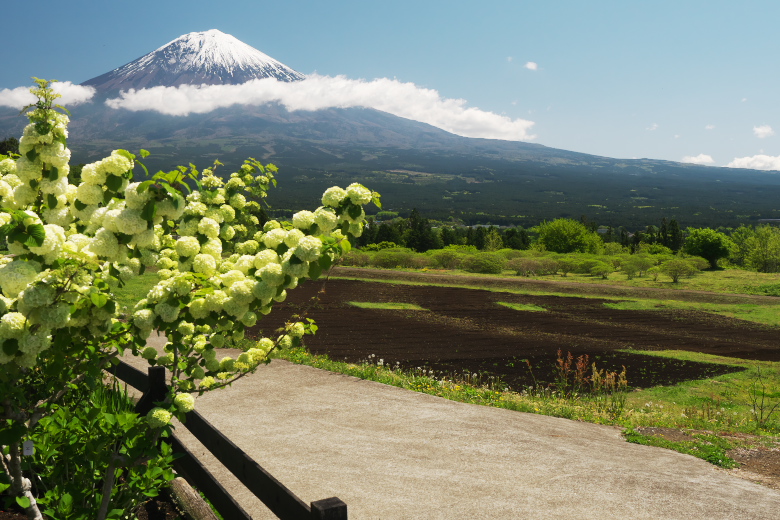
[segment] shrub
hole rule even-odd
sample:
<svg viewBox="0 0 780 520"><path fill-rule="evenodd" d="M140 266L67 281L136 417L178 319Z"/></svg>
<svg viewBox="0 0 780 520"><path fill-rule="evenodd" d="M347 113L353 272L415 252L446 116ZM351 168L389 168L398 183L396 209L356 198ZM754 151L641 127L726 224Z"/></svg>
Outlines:
<svg viewBox="0 0 780 520"><path fill-rule="evenodd" d="M345 255L342 260L342 265L348 266L361 267L365 267L369 265L371 261L371 256L367 253L361 251L353 250Z"/></svg>
<svg viewBox="0 0 780 520"><path fill-rule="evenodd" d="M463 255L452 249L443 249L441 250L433 250L428 252L433 266L442 269L459 269Z"/></svg>
<svg viewBox="0 0 780 520"><path fill-rule="evenodd" d="M516 258L507 262L506 267L514 271L519 276L526 276L526 277L538 274L541 270L541 263L539 259L533 258Z"/></svg>
<svg viewBox="0 0 780 520"><path fill-rule="evenodd" d="M671 278L673 283L678 283L680 277L688 277L693 275L700 270L692 263L686 259L678 258L664 262L660 267L660 271Z"/></svg>
<svg viewBox="0 0 780 520"><path fill-rule="evenodd" d="M603 279L607 279L608 277L614 270L612 266L599 260L596 264L591 267L590 272L591 276L599 276Z"/></svg>
<svg viewBox="0 0 780 520"><path fill-rule="evenodd" d="M380 268L388 269L399 268L409 268L413 266L412 258L415 256L410 250L398 248L399 249L385 249L374 254L371 259L371 265Z"/></svg>
<svg viewBox="0 0 780 520"><path fill-rule="evenodd" d="M466 256L461 263L463 269L469 272L488 274L500 274L503 270L507 262L501 254L485 252L474 255Z"/></svg>

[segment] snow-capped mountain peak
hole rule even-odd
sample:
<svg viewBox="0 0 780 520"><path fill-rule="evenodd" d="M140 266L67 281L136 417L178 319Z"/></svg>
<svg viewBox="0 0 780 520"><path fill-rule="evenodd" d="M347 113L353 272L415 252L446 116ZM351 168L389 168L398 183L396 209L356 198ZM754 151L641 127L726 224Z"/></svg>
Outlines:
<svg viewBox="0 0 780 520"><path fill-rule="evenodd" d="M204 32L194 32L183 35L142 57L112 71L82 83L97 88L98 92L112 93L121 90L148 88L156 86L175 86L183 84L240 84L252 79L272 77L285 82L302 80L305 76L234 37L213 28Z"/></svg>

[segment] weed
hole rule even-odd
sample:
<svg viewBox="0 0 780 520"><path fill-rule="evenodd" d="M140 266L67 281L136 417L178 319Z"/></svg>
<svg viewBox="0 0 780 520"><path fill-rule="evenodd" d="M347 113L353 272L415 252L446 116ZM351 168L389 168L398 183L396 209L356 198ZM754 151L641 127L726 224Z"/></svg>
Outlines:
<svg viewBox="0 0 780 520"><path fill-rule="evenodd" d="M780 392L767 393L767 386L761 373L760 366L756 366L756 374L751 383L748 389L748 396L750 400L751 408L751 412L756 423L759 428L765 428L774 414L780 407Z"/></svg>
<svg viewBox="0 0 780 520"><path fill-rule="evenodd" d="M628 428L622 433L628 442L642 445L662 447L698 457L717 466L729 469L735 467L739 464L725 453L734 447L732 443L725 439L712 434L693 434L693 441L672 441L660 437L644 435L633 428Z"/></svg>

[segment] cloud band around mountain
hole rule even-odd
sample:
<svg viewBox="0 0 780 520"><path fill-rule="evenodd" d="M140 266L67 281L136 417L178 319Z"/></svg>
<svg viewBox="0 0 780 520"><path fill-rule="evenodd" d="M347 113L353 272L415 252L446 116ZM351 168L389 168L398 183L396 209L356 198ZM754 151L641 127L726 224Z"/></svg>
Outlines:
<svg viewBox="0 0 780 520"><path fill-rule="evenodd" d="M442 98L436 90L418 87L414 84L383 78L370 81L349 79L343 76L336 77L312 75L303 80L294 82L280 82L272 78L252 80L241 85L183 85L176 87L157 87L120 93L120 97L107 100L106 104L113 108L135 111L150 110L174 116L185 116L192 113L206 113L216 109L237 104L256 105L278 102L291 111L304 110L311 111L329 108L367 107L390 113L397 116L423 122L461 136L519 141L531 140L535 138L530 132L534 122L505 116L466 106L466 100Z"/></svg>
<svg viewBox="0 0 780 520"><path fill-rule="evenodd" d="M91 100L95 93L95 89L93 87L77 85L68 81L52 83L52 89L62 96L56 100L56 103L65 106L77 105ZM4 106L19 109L32 104L36 104L37 99L30 91L30 87L18 87L13 89L4 89L0 90L0 106Z"/></svg>

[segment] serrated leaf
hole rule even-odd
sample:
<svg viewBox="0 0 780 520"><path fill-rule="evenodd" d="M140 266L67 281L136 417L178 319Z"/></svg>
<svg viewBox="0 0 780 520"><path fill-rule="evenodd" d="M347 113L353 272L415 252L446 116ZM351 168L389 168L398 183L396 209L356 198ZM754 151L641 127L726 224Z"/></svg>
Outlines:
<svg viewBox="0 0 780 520"><path fill-rule="evenodd" d="M141 213L141 218L149 222L153 221L156 214L156 204L153 200L147 202L144 207Z"/></svg>
<svg viewBox="0 0 780 520"><path fill-rule="evenodd" d="M132 161L135 159L135 155L126 150L122 149L118 149L120 150L116 150L116 153Z"/></svg>
<svg viewBox="0 0 780 520"><path fill-rule="evenodd" d="M147 180L140 183L136 190L136 192L140 194L143 193L148 190L151 185L155 182L151 180Z"/></svg>
<svg viewBox="0 0 780 520"><path fill-rule="evenodd" d="M96 292L91 294L90 295L90 299L96 307L101 308L105 306L108 302L108 297L102 293Z"/></svg>
<svg viewBox="0 0 780 520"><path fill-rule="evenodd" d="M121 188L124 180L123 178L112 174L107 176L106 185L110 190L114 192L118 192Z"/></svg>
<svg viewBox="0 0 780 520"><path fill-rule="evenodd" d="M328 269L332 266L333 262L329 255L325 254L320 257L318 263L323 271Z"/></svg>
<svg viewBox="0 0 780 520"><path fill-rule="evenodd" d="M313 280L317 280L321 276L323 269L319 262L312 262L309 266L308 274L309 278Z"/></svg>
<svg viewBox="0 0 780 520"><path fill-rule="evenodd" d="M139 154L141 158L145 158L149 156L150 154L150 152L144 149L140 149Z"/></svg>
<svg viewBox="0 0 780 520"><path fill-rule="evenodd" d="M28 240L24 241L27 246L32 245L38 247L42 246L46 236L46 232L44 226L40 224L34 224L27 227L26 232L29 236ZM32 244L28 244L29 241L32 241Z"/></svg>
<svg viewBox="0 0 780 520"><path fill-rule="evenodd" d="M8 339L3 342L2 347L3 351L6 355L11 356L15 355L18 350L18 340L14 339Z"/></svg>
<svg viewBox="0 0 780 520"><path fill-rule="evenodd" d="M362 214L362 207L358 205L352 204L350 204L347 210L348 215L353 219L358 219Z"/></svg>

